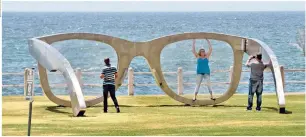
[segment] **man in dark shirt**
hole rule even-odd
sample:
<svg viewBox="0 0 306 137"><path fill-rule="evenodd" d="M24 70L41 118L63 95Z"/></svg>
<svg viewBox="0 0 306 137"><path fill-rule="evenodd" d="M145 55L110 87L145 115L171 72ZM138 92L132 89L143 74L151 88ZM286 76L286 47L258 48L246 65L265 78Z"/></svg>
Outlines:
<svg viewBox="0 0 306 137"><path fill-rule="evenodd" d="M105 60L104 58L105 66L100 76L101 79L104 79L103 84L103 88L104 106L104 113L107 113L108 102L107 100L108 96L108 92L109 92L112 99L114 103L116 109L118 114L120 111L119 107L115 94L115 80L117 77L117 71L116 67L111 66L109 57L108 59L107 57Z"/></svg>
<svg viewBox="0 0 306 137"><path fill-rule="evenodd" d="M246 66L251 68L250 78L249 82L249 86L248 103L247 110L252 110L253 103L253 99L254 93L256 93L257 99L257 105L256 110L259 111L261 110L262 99L263 83L264 76L263 74L264 70L271 62L268 64L264 64L262 61L262 55L260 54L255 55L257 56L250 56L246 63ZM251 61L252 59L252 63Z"/></svg>

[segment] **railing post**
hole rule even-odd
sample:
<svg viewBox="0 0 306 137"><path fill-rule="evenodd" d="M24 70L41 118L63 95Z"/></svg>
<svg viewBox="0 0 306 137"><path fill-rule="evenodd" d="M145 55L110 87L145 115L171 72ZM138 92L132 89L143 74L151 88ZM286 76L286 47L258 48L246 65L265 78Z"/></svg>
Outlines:
<svg viewBox="0 0 306 137"><path fill-rule="evenodd" d="M229 82L230 84L231 80L233 72L233 66L230 66L229 73Z"/></svg>
<svg viewBox="0 0 306 137"><path fill-rule="evenodd" d="M283 88L285 88L285 76L284 67L282 66L280 66L280 70L283 83Z"/></svg>
<svg viewBox="0 0 306 137"><path fill-rule="evenodd" d="M178 85L177 89L178 95L182 95L183 93L183 72L182 67L179 67L177 73L177 77Z"/></svg>
<svg viewBox="0 0 306 137"><path fill-rule="evenodd" d="M134 94L134 72L132 68L129 68L128 71L128 95L133 96Z"/></svg>
<svg viewBox="0 0 306 137"><path fill-rule="evenodd" d="M80 68L76 68L75 72L76 71L75 73L81 87L83 86L82 75L81 69Z"/></svg>

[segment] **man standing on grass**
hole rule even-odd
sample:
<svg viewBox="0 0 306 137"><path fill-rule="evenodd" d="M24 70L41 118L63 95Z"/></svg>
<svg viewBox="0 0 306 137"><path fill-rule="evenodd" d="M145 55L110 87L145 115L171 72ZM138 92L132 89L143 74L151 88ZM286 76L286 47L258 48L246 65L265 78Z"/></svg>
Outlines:
<svg viewBox="0 0 306 137"><path fill-rule="evenodd" d="M256 109L257 111L261 111L262 98L263 84L263 77L264 79L263 73L265 68L268 67L271 62L271 60L269 64L264 64L262 61L262 55L260 54L255 55L257 56L250 56L245 65L251 68L251 70L249 84L248 103L247 110L252 110L253 103L253 99L254 93L256 93L257 99L257 105ZM252 63L251 61L252 59Z"/></svg>
<svg viewBox="0 0 306 137"><path fill-rule="evenodd" d="M104 106L104 113L107 113L108 101L107 102L108 96L108 92L109 92L112 99L114 103L116 109L118 114L120 111L119 107L115 94L115 80L118 76L117 75L117 71L116 67L111 66L109 57L108 59L107 57L105 60L104 58L105 67L104 67L102 72L100 76L101 79L104 79L103 84L103 92L104 102L103 100Z"/></svg>

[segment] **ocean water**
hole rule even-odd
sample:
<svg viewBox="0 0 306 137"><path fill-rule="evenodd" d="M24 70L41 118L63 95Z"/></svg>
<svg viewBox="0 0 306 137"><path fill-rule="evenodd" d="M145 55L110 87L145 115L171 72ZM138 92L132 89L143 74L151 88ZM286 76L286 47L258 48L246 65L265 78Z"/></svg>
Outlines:
<svg viewBox="0 0 306 137"><path fill-rule="evenodd" d="M231 34L255 38L261 40L270 46L276 55L280 64L287 69L304 69L305 59L301 51L292 45L296 44L297 31L300 29L305 29L304 20L305 16L305 12L212 12L190 13L77 13L27 13L3 12L3 45L2 49L3 53L3 60L2 64L3 68L3 85L12 84L23 84L23 75L8 75L4 73L23 72L25 67L35 67L37 72L37 62L30 56L27 46L27 39L38 36L71 32L84 32L99 33L118 37L132 41L146 41L163 36L168 35L186 32L211 32ZM99 74L103 65L103 59L110 56L112 65L117 65L117 57L115 51L109 46L105 44L93 41L77 40L70 40L56 43L52 45L61 52L70 62L73 68L80 68L84 72L97 72L97 75L88 75L84 74L82 78L85 84L102 84L102 80L99 79ZM195 71L196 65L196 61L191 52L191 47L192 41L188 40L168 45L162 52L161 57L161 62L162 70L166 72L176 72L178 67L182 67L184 71ZM228 70L233 63L233 54L231 48L226 43L212 40L213 51L210 63L212 71L221 70ZM158 86L141 86L137 84L155 84L154 79L151 74L135 74L135 95L154 94L165 94ZM149 68L144 58L140 57L135 57L130 65L136 72L150 72ZM305 81L305 72L286 72L285 77L286 81ZM4 87L2 94L3 96L12 95L23 95L23 88L15 87ZM211 73L211 82L224 82L229 80L229 73ZM294 84L286 83L285 92L303 92L306 84ZM102 89L98 87L86 87L82 87L84 95L102 95ZM48 72L50 84L63 83L64 81L63 76ZM168 84L174 83L169 87L176 91L176 75L165 74L165 78ZM224 93L230 85L223 85L213 85L213 91L216 93ZM189 83L195 83L195 74L184 74L184 82ZM67 88L58 88L52 87L53 92L59 95L63 95L67 94ZM275 92L274 84L266 84L264 87L264 92ZM237 90L238 93L248 93L247 85L240 84ZM192 93L195 85L184 85L184 93ZM127 86L121 86L116 94L123 95L127 95ZM202 40L197 40L197 49L203 47L207 49L207 44ZM241 82L247 82L249 77L249 73L243 72L241 78ZM265 73L265 82L273 81L270 73ZM42 95L42 89L36 86L35 95ZM200 94L208 93L206 87L200 87ZM38 76L36 75L36 84L39 84ZM248 58L245 54L243 62ZM243 66L246 71L248 68Z"/></svg>

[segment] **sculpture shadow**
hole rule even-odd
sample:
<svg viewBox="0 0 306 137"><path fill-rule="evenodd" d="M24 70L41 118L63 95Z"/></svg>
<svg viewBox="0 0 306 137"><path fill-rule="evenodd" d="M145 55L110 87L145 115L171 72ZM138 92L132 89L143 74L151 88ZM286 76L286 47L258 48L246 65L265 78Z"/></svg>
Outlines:
<svg viewBox="0 0 306 137"><path fill-rule="evenodd" d="M215 105L212 107L242 107L246 108L248 106L234 105ZM274 107L263 107L261 108L268 109L269 110L278 112L280 110ZM282 114L291 114L294 112L286 110L285 111L284 113L279 113Z"/></svg>
<svg viewBox="0 0 306 137"><path fill-rule="evenodd" d="M51 112L65 114L72 114L72 113L67 112L59 110L62 108L66 108L62 106L49 106L45 109Z"/></svg>
<svg viewBox="0 0 306 137"><path fill-rule="evenodd" d="M140 106L124 105L120 105L120 107L222 107L227 108L234 107L232 108L236 107L237 109L237 107L241 108L245 108L248 106L240 105L200 105L196 106L187 104L183 104L179 105L154 105ZM278 111L278 109L274 107L263 107L261 108L266 109L274 111ZM104 107L101 105L97 105L99 106L90 106L93 107ZM108 105L108 107L114 107L114 105Z"/></svg>
<svg viewBox="0 0 306 137"><path fill-rule="evenodd" d="M65 111L60 110L63 108L67 108L64 106L59 106L61 105L57 106L49 106L44 110L47 110L54 113L65 114L70 117L74 117L73 114L74 113L70 113ZM77 116L80 117L89 117L91 116L84 115L82 116Z"/></svg>
<svg viewBox="0 0 306 137"><path fill-rule="evenodd" d="M120 107L225 107L223 108L234 107L245 108L248 106L240 105L198 105L196 106L188 104L182 104L180 105L154 105L140 106L134 105L136 106L132 105L120 105ZM278 111L278 109L274 107L262 107L262 108L275 111ZM89 108L94 108L103 107L102 105L94 105L96 106L92 106ZM113 105L108 105L108 107L116 107Z"/></svg>
<svg viewBox="0 0 306 137"><path fill-rule="evenodd" d="M124 105L120 105L120 107L153 107L212 107L234 108L239 108L244 109L248 106L242 105L222 105L224 104L216 105L203 105L197 106L186 104L181 104L179 105L152 105L142 106ZM71 117L73 117L73 114L65 111L60 110L63 108L66 108L63 106L50 106L45 109L47 110L54 113L68 114ZM275 107L262 107L262 109L265 109L269 111L275 111L277 112L279 110ZM101 105L95 105L87 108L103 108L103 106ZM285 111L287 112L283 114L292 114L292 112L290 111ZM116 107L113 105L108 105L108 107ZM85 116L78 116L81 117L91 117L89 116L83 115Z"/></svg>
<svg viewBox="0 0 306 137"><path fill-rule="evenodd" d="M121 107L182 107L191 106L189 105L150 105L144 106L130 105L118 105ZM97 105L88 107L89 108L95 108L104 107L101 105ZM113 105L108 105L108 107L116 107Z"/></svg>
<svg viewBox="0 0 306 137"><path fill-rule="evenodd" d="M235 108L239 108L246 109L247 106L243 105L222 105L224 104L218 105L198 105L198 106L187 104L182 104L180 105L155 105L141 106L137 106L123 105L119 106L122 107L217 107L232 108L230 107ZM265 110L278 112L279 111L278 108L274 107L271 107L263 106L262 109L266 109L261 111L265 111ZM293 114L291 113L293 112L285 110L287 111L286 112L281 114ZM109 105L113 107L115 106L111 105ZM103 107L102 105L101 107Z"/></svg>
<svg viewBox="0 0 306 137"><path fill-rule="evenodd" d="M214 105L211 107L225 107L223 108L232 107L236 107L245 108L248 106L240 105ZM262 107L262 109L267 109L273 111L278 111L278 109L274 107Z"/></svg>

